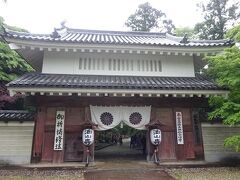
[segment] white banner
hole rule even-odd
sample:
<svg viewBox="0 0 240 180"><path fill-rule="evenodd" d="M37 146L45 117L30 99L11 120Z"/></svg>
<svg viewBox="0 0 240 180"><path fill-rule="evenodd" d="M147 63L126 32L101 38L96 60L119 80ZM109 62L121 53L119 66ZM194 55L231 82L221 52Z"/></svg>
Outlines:
<svg viewBox="0 0 240 180"><path fill-rule="evenodd" d="M182 112L176 112L176 124L177 138L177 143L180 144L184 144L184 138L183 131L182 116Z"/></svg>
<svg viewBox="0 0 240 180"><path fill-rule="evenodd" d="M149 123L150 119L151 106L139 107L125 107L127 106L123 107L122 108L123 122L127 125L133 128L141 130L146 129L145 126L145 125Z"/></svg>
<svg viewBox="0 0 240 180"><path fill-rule="evenodd" d="M56 114L56 121L55 130L54 145L54 150L63 150L63 144L64 128L65 112L66 111L57 111Z"/></svg>
<svg viewBox="0 0 240 180"><path fill-rule="evenodd" d="M92 122L96 124L99 126L95 129L98 130L105 130L113 128L119 124L122 121L129 126L134 128L137 129L145 129L145 125L149 123L150 120L151 106L140 107L114 106L108 106L110 107L104 106L90 106L91 116Z"/></svg>
<svg viewBox="0 0 240 180"><path fill-rule="evenodd" d="M119 109L119 108L114 107L100 106L90 106L91 116L92 122L98 125L97 129L100 130L105 130L113 128L118 125L121 121L121 113Z"/></svg>

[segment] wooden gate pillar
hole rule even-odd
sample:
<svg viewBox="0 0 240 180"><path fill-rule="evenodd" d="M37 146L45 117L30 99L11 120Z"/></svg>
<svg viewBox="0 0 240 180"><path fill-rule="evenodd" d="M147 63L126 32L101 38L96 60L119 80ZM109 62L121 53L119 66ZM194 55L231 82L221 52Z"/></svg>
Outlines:
<svg viewBox="0 0 240 180"><path fill-rule="evenodd" d="M37 110L37 114L36 116L34 132L33 147L32 158L32 162L36 163L41 161L42 153L43 142L44 134L44 127L46 116L46 107L39 107Z"/></svg>

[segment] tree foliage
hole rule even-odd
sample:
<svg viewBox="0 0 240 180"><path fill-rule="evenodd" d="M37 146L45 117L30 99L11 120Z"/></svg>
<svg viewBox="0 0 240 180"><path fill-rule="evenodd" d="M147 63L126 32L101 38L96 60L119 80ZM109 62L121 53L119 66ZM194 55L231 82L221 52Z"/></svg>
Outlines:
<svg viewBox="0 0 240 180"><path fill-rule="evenodd" d="M193 28L187 27L177 27L179 28L175 28L174 33L177 37L178 36L182 37L186 35L189 37L187 38L192 38L190 39L194 38L194 36L195 32Z"/></svg>
<svg viewBox="0 0 240 180"><path fill-rule="evenodd" d="M240 49L236 47L231 47L233 48L226 49L225 53L214 58L208 58L210 64L209 73L216 79L217 79L220 85L225 85L229 87L230 91L229 97L226 99L219 97L211 98L210 103L215 110L209 114L210 119L217 118L215 117L220 117L224 119L224 123L232 126L240 124ZM224 144L225 146L234 150L240 152L240 135L235 135L225 139ZM235 39L236 41L240 41L240 25L237 25L228 31L226 35L227 38Z"/></svg>
<svg viewBox="0 0 240 180"><path fill-rule="evenodd" d="M7 44L3 42L0 42L0 81L3 81L8 82L16 78L16 77L25 73L33 70L31 66L28 64L26 62L23 58L19 57L21 56L13 50L11 50ZM8 25L4 24L4 21L2 17L0 17L0 26L2 31L4 26L12 30L25 31L27 31L26 30L12 26L6 26Z"/></svg>
<svg viewBox="0 0 240 180"><path fill-rule="evenodd" d="M240 24L237 25L228 31L227 30L226 36L227 38L236 40L236 41L240 42Z"/></svg>
<svg viewBox="0 0 240 180"><path fill-rule="evenodd" d="M148 32L154 29L154 28L160 31L165 32L171 33L172 31L175 27L173 24L172 20L166 18L166 15L162 11L152 7L147 1L146 3L142 4L139 5L138 8L135 13L129 16L125 24L128 27L132 29L130 30L137 31L148 31Z"/></svg>
<svg viewBox="0 0 240 180"><path fill-rule="evenodd" d="M0 81L3 81L8 82L16 78L16 77L25 73L33 70L30 65L27 64L24 59L23 59L14 51L9 48L7 44L0 42Z"/></svg>
<svg viewBox="0 0 240 180"><path fill-rule="evenodd" d="M3 33L4 29L3 31L3 26L8 29L21 32L28 32L26 29L14 26L8 25L5 23L4 22L4 18L0 16L0 33Z"/></svg>
<svg viewBox="0 0 240 180"><path fill-rule="evenodd" d="M214 39L212 40L219 39L223 39L226 32L228 26L232 26L240 17L239 8L239 3L230 4L229 0L211 0L206 4L202 3L198 5L202 10L202 13L204 17L204 21L196 24L194 29L197 32L200 39Z"/></svg>
<svg viewBox="0 0 240 180"><path fill-rule="evenodd" d="M0 109L3 108L6 103L12 103L16 101L19 97L22 97L19 95L14 96L16 97L10 97L5 85L7 83L19 76L27 72L33 71L33 68L17 53L9 48L8 44L2 41L0 41ZM0 28L1 34L3 31L3 26L13 30L23 31L26 32L24 29L12 26L7 26L9 25L4 24L4 21L2 17L0 17Z"/></svg>
<svg viewBox="0 0 240 180"><path fill-rule="evenodd" d="M236 136L229 137L225 139L225 141L224 145L227 147L232 148L230 149L235 149L235 151L240 152L240 135L236 135Z"/></svg>
<svg viewBox="0 0 240 180"><path fill-rule="evenodd" d="M210 104L214 109L209 115L209 119L221 118L223 119L223 123L227 125L234 126L240 124L240 49L234 46L226 49L224 53L216 56L211 57L207 57L208 65L208 74L213 78L214 78L219 85L228 87L230 92L227 98L221 97L214 97L210 98ZM228 147L233 148L237 151L240 151L240 133L239 135L227 138L225 141L225 145Z"/></svg>

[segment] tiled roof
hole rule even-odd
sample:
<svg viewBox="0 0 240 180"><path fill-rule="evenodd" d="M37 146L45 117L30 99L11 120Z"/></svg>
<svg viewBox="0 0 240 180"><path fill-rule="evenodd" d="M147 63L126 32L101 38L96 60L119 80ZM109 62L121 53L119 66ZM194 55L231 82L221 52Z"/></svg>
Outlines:
<svg viewBox="0 0 240 180"><path fill-rule="evenodd" d="M36 41L34 40L49 42L71 43L88 44L103 44L126 45L142 45L159 46L163 46L198 47L226 46L230 46L234 43L230 40L210 40L206 41L202 40L201 41L197 40L187 40L182 37L178 37L174 36L164 33L140 32L109 31L91 30L77 29L72 29L64 27L65 28L57 29L51 34L34 34L28 33L18 32L7 30L5 32L5 37L26 40L31 40Z"/></svg>
<svg viewBox="0 0 240 180"><path fill-rule="evenodd" d="M147 89L154 90L218 90L225 89L218 86L213 82L207 78L201 75L196 75L196 77L158 77L136 76L117 76L95 75L78 75L56 74L29 73L24 75L16 80L9 83L8 86L11 87L22 87L29 88L33 87L62 88L71 88L108 89L138 89L143 90Z"/></svg>
<svg viewBox="0 0 240 180"><path fill-rule="evenodd" d="M0 121L12 121L10 120L15 121L32 121L34 117L34 113L22 110L0 110Z"/></svg>

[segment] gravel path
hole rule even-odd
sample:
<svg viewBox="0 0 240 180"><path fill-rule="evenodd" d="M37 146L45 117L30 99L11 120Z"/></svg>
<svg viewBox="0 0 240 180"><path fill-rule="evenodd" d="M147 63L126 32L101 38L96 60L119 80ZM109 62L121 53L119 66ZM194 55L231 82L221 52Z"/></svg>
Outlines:
<svg viewBox="0 0 240 180"><path fill-rule="evenodd" d="M83 170L43 170L25 169L17 169L15 170L0 170L0 180L6 180L10 179L11 180L32 180L34 179L39 180L41 179L46 180L44 179L62 180L68 179L75 180L83 180Z"/></svg>
<svg viewBox="0 0 240 180"><path fill-rule="evenodd" d="M166 169L166 170L170 175L174 177L178 180L240 180L240 167L216 167L218 168L212 167L214 168L188 168L170 169Z"/></svg>
<svg viewBox="0 0 240 180"><path fill-rule="evenodd" d="M89 170L77 169L73 170L71 169L51 170L31 169L0 169L0 180L33 180L31 179L38 180L47 179L60 180L90 180L94 179L98 180L107 179L116 179L117 177L120 179L139 179L137 180L146 179L151 179L155 180L162 176L161 180L162 179L173 179L167 175L167 173L173 177L177 180L240 180L240 167L212 167L208 168L164 168L157 170L158 169L153 170L149 169L141 170L141 168L133 170L123 169L116 171L117 170L112 171L96 170L98 171L93 170L89 171Z"/></svg>
<svg viewBox="0 0 240 180"><path fill-rule="evenodd" d="M170 176L163 170L144 170L140 169L134 170L129 170L125 169L127 170L119 170L101 171L97 171L84 173L84 176L85 180L175 180Z"/></svg>

